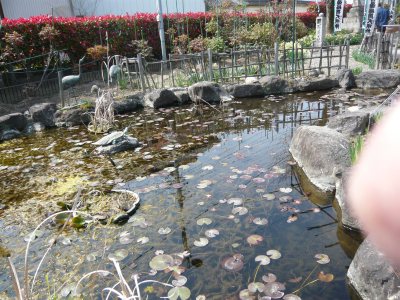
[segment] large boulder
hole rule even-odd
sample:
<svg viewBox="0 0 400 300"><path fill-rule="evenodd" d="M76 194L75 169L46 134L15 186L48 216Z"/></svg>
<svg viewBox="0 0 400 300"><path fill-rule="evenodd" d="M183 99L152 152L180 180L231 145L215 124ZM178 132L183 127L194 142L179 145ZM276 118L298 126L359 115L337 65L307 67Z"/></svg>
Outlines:
<svg viewBox="0 0 400 300"><path fill-rule="evenodd" d="M92 121L91 113L89 110L82 108L74 108L72 109L58 110L55 114L55 124L60 127L67 126L67 127L86 124L88 124Z"/></svg>
<svg viewBox="0 0 400 300"><path fill-rule="evenodd" d="M9 140L20 137L21 136L21 132L15 129L8 129L10 130L5 130L1 132L0 133L0 141L4 141Z"/></svg>
<svg viewBox="0 0 400 300"><path fill-rule="evenodd" d="M383 299L400 299L400 280L394 269L386 259L384 255L375 249L371 242L366 239L359 248L348 270L347 275L349 282L359 294L362 299L374 299L378 300Z"/></svg>
<svg viewBox="0 0 400 300"><path fill-rule="evenodd" d="M140 94L131 95L124 99L114 101L114 109L117 114L123 114L138 110L139 109L143 107L143 101L142 103L143 95L144 94L138 93Z"/></svg>
<svg viewBox="0 0 400 300"><path fill-rule="evenodd" d="M226 87L227 92L231 95L236 98L244 98L261 97L265 96L265 93L263 88L261 84L259 83L248 83L246 84L237 84Z"/></svg>
<svg viewBox="0 0 400 300"><path fill-rule="evenodd" d="M355 76L354 75L351 69L339 69L336 75L336 79L338 80L340 87L346 89L350 89L356 86Z"/></svg>
<svg viewBox="0 0 400 300"><path fill-rule="evenodd" d="M348 180L350 175L348 171L346 171L337 176L336 183L336 189L335 198L339 207L336 208L340 210L338 214L341 218L341 222L343 226L349 229L355 230L359 231L361 228L359 223L357 219L352 216L348 203L348 198L346 193Z"/></svg>
<svg viewBox="0 0 400 300"><path fill-rule="evenodd" d="M179 105L183 105L188 104L193 101L191 99L187 88L182 88L177 87L169 89L178 97L179 101Z"/></svg>
<svg viewBox="0 0 400 300"><path fill-rule="evenodd" d="M45 127L54 127L55 123L54 116L57 110L57 105L54 103L39 103L41 104L36 104L34 105L29 108L29 112L32 117L33 122L38 122L42 123Z"/></svg>
<svg viewBox="0 0 400 300"><path fill-rule="evenodd" d="M154 108L156 109L161 108L173 106L179 104L179 100L177 96L171 90L165 89L158 89L145 94L144 99L144 106Z"/></svg>
<svg viewBox="0 0 400 300"><path fill-rule="evenodd" d="M344 134L348 136L353 136L357 135L364 134L369 124L370 114L368 111L364 110L353 112L348 112L334 116L334 117L330 118L327 124L327 127L335 130Z"/></svg>
<svg viewBox="0 0 400 300"><path fill-rule="evenodd" d="M373 70L369 71L363 72L356 77L356 87L366 89L383 88L391 88L395 87L400 84L400 72L396 70Z"/></svg>
<svg viewBox="0 0 400 300"><path fill-rule="evenodd" d="M290 147L290 151L293 157L309 179L316 187L325 192L331 192L335 190L336 179L335 174L342 171L350 167L351 163L349 152L349 141L344 135L330 128L317 126L299 126L292 139Z"/></svg>
<svg viewBox="0 0 400 300"><path fill-rule="evenodd" d="M264 76L259 79L259 82L263 88L265 95L285 94L289 93L293 93L298 91L297 86L297 82L295 81L290 81L282 78L278 76Z"/></svg>
<svg viewBox="0 0 400 300"><path fill-rule="evenodd" d="M298 87L299 91L306 92L310 92L324 90L328 90L339 86L339 84L338 80L333 78L327 77L318 77L316 78L309 78L305 79L305 78L301 79L298 83Z"/></svg>
<svg viewBox="0 0 400 300"><path fill-rule="evenodd" d="M26 127L28 122L27 123L27 119L23 114L19 113L14 113L6 115L0 117L0 132L7 130L14 129L19 131L23 131Z"/></svg>
<svg viewBox="0 0 400 300"><path fill-rule="evenodd" d="M204 82L199 82L189 87L188 91L190 97L192 101L197 102L198 100L202 100L208 103L218 103L231 100L232 96L229 95L226 90L222 88L219 84L212 82L202 81Z"/></svg>

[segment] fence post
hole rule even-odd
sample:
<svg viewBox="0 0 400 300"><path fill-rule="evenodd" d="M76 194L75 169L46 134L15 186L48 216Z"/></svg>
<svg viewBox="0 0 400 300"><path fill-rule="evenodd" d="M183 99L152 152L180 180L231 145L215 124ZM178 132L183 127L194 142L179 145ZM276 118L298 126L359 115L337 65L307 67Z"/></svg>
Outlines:
<svg viewBox="0 0 400 300"><path fill-rule="evenodd" d="M350 51L350 41L348 40L346 40L346 53L345 64L345 68L348 69L349 67Z"/></svg>
<svg viewBox="0 0 400 300"><path fill-rule="evenodd" d="M213 67L212 56L212 52L211 48L208 48L207 51L208 55L209 75L209 80L212 81L213 81L214 77L213 79Z"/></svg>
<svg viewBox="0 0 400 300"><path fill-rule="evenodd" d="M275 75L279 75L279 43L277 42L275 42L274 47L274 59L275 71Z"/></svg>
<svg viewBox="0 0 400 300"><path fill-rule="evenodd" d="M137 56L137 60L139 72L140 80L141 80L141 84L143 92L146 92L146 88L144 74L143 66L142 61L142 57L140 53Z"/></svg>
<svg viewBox="0 0 400 300"><path fill-rule="evenodd" d="M59 71L57 72L58 76L59 93L59 95L62 109L65 106L64 97L62 82L62 71Z"/></svg>
<svg viewBox="0 0 400 300"><path fill-rule="evenodd" d="M380 60L382 43L382 32L378 32L378 40L376 49L376 54L375 69L379 69Z"/></svg>

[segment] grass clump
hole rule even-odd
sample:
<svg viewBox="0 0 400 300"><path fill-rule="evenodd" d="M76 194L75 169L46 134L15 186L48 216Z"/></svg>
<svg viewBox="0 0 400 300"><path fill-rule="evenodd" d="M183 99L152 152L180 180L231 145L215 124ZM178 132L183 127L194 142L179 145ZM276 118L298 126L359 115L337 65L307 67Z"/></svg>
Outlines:
<svg viewBox="0 0 400 300"><path fill-rule="evenodd" d="M353 141L350 146L350 156L352 164L354 164L358 161L359 157L364 145L364 136L360 135L358 135Z"/></svg>
<svg viewBox="0 0 400 300"><path fill-rule="evenodd" d="M363 52L359 50L357 50L352 53L352 57L357 61L367 65L369 66L369 68L373 69L375 64L375 60L373 56L369 54Z"/></svg>
<svg viewBox="0 0 400 300"><path fill-rule="evenodd" d="M352 69L353 74L356 76L361 74L363 70L363 68L361 67L356 67Z"/></svg>

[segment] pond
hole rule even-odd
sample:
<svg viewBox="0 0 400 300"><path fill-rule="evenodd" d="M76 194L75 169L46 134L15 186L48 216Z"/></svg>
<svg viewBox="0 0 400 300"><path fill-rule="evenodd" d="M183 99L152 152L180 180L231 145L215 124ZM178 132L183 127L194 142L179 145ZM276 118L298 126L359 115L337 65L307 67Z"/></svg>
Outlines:
<svg viewBox="0 0 400 300"><path fill-rule="evenodd" d="M233 102L224 107L204 107L200 115L191 106L157 111L141 111L118 119L120 129L130 124L129 134L144 142L143 147L135 151L118 154L109 159L91 154L92 142L100 138L88 133L84 127L57 129L0 144L0 186L2 191L0 212L1 246L9 250L22 279L24 266L23 258L27 240L32 240L28 263L31 277L52 239L58 239L41 266L33 291L38 299L56 296L72 297L71 289L87 273L97 270L107 270L116 274L116 270L109 258L116 257L127 281L134 287L134 273L139 275L139 282L152 280L160 283L143 283L141 291L142 298L155 299L167 296L171 288L161 283L174 284L185 300L190 290L190 299L214 299L251 299L258 296L277 298L295 292L303 299L351 299L346 282L346 273L359 241L338 225L335 212L330 203L303 190L288 150L295 128L301 124L323 123L346 104L321 99L319 94L310 94ZM56 202L73 203L76 192L81 191L78 210L102 216L116 200L110 191L113 187L137 192L140 196L140 207L127 223L121 226L109 224L90 223L86 228L76 229L49 222L33 238L29 233L50 214L61 211ZM84 299L100 299L102 290L115 284L116 277L97 275L83 279L79 290ZM2 271L0 275L0 297L12 298L14 294L8 272ZM7 270L6 259L1 259L1 270Z"/></svg>

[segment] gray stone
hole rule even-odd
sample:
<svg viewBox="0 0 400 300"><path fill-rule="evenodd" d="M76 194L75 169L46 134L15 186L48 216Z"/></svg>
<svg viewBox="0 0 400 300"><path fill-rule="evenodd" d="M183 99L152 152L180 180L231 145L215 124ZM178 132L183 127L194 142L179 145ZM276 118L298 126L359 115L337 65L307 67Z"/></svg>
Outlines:
<svg viewBox="0 0 400 300"><path fill-rule="evenodd" d="M351 69L339 69L336 75L336 79L338 80L340 87L346 89L350 89L356 86L355 76L354 75Z"/></svg>
<svg viewBox="0 0 400 300"><path fill-rule="evenodd" d="M310 92L324 90L328 90L339 86L339 84L338 80L333 78L327 77L316 77L318 78L313 78L301 79L298 83L298 90L304 92Z"/></svg>
<svg viewBox="0 0 400 300"><path fill-rule="evenodd" d="M334 116L334 117L330 118L327 124L327 127L335 130L344 134L348 136L353 136L361 134L364 134L369 124L369 119L370 115L368 111L364 110L353 112L348 112Z"/></svg>
<svg viewBox="0 0 400 300"><path fill-rule="evenodd" d="M349 282L363 299L374 299L378 300L383 299L400 299L400 280L394 269L387 260L384 255L377 250L375 248L367 238L361 245L357 251L355 256L348 270L347 275Z"/></svg>
<svg viewBox="0 0 400 300"><path fill-rule="evenodd" d="M140 146L140 144L137 139L129 136L124 135L124 136L114 143L114 144L102 146L97 147L95 150L97 154L109 154L109 155L129 150L133 150L138 147Z"/></svg>
<svg viewBox="0 0 400 300"><path fill-rule="evenodd" d="M343 171L351 165L349 150L349 142L344 135L332 129L326 127L312 126L300 126L296 131L291 142L290 151L293 157L309 179L316 187L325 192L330 192L334 191L336 182L335 173Z"/></svg>
<svg viewBox="0 0 400 300"><path fill-rule="evenodd" d="M229 94L236 98L244 98L261 97L265 96L265 93L263 88L261 84L259 83L248 83L246 84L239 84L228 86L226 89Z"/></svg>
<svg viewBox="0 0 400 300"><path fill-rule="evenodd" d="M265 76L261 78L260 77L259 81L263 88L265 95L284 94L297 92L298 91L297 87L297 83L296 81L292 81L286 80L278 76Z"/></svg>
<svg viewBox="0 0 400 300"><path fill-rule="evenodd" d="M57 112L57 107L55 103L39 103L41 104L36 104L32 106L29 108L29 112L32 117L33 122L38 122L42 123L45 127L54 127L55 125L54 117L56 110Z"/></svg>
<svg viewBox="0 0 400 300"><path fill-rule="evenodd" d="M313 77L318 77L320 74L319 70L314 68L315 69L311 69L308 73L308 76Z"/></svg>
<svg viewBox="0 0 400 300"><path fill-rule="evenodd" d="M44 131L46 127L44 126L45 125L39 122L34 123L32 124L32 128L34 132L40 132Z"/></svg>
<svg viewBox="0 0 400 300"><path fill-rule="evenodd" d="M350 209L348 205L348 199L346 191L347 189L347 183L350 175L348 171L346 171L336 178L336 189L335 198L339 207L340 211L338 215L342 216L341 217L341 222L343 226L350 229L359 231L361 229L360 225L358 221L351 213Z"/></svg>
<svg viewBox="0 0 400 300"><path fill-rule="evenodd" d="M58 110L55 115L55 121L56 125L61 127L63 126L67 126L67 127L85 124L89 124L90 123L92 119L91 118L90 111L86 109L82 108L74 108L72 109Z"/></svg>
<svg viewBox="0 0 400 300"><path fill-rule="evenodd" d="M123 114L138 110L139 109L143 107L143 93L139 93L135 95L131 95L124 99L114 101L114 109L117 114Z"/></svg>
<svg viewBox="0 0 400 300"><path fill-rule="evenodd" d="M21 136L21 132L17 130L13 129L7 129L9 130L5 130L1 133L0 140L5 141L5 140L9 140L20 137Z"/></svg>
<svg viewBox="0 0 400 300"><path fill-rule="evenodd" d="M171 91L167 89L158 89L145 94L144 99L144 106L154 108L156 109L159 108L169 107L174 105L178 105L179 101L178 97Z"/></svg>
<svg viewBox="0 0 400 300"><path fill-rule="evenodd" d="M23 114L19 113L14 113L6 115L0 117L0 132L4 130L12 129L16 129L17 130L22 131L26 128L27 124L27 119Z"/></svg>
<svg viewBox="0 0 400 300"><path fill-rule="evenodd" d="M171 88L170 90L178 97L179 101L179 105L183 105L191 103L192 101L189 95L188 89L186 88Z"/></svg>
<svg viewBox="0 0 400 300"><path fill-rule="evenodd" d="M195 102L199 100L202 100L208 103L218 103L228 101L232 99L232 96L228 94L226 90L221 87L216 83L212 82L202 81L204 82L199 82L189 87L188 89L190 98Z"/></svg>
<svg viewBox="0 0 400 300"><path fill-rule="evenodd" d="M396 70L373 70L369 71L363 72L356 77L356 87L366 89L383 88L393 88L400 84L400 72Z"/></svg>

